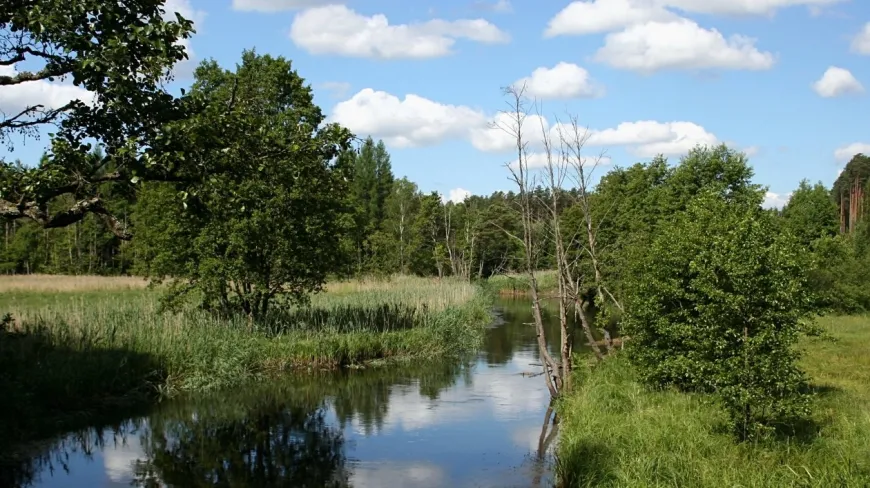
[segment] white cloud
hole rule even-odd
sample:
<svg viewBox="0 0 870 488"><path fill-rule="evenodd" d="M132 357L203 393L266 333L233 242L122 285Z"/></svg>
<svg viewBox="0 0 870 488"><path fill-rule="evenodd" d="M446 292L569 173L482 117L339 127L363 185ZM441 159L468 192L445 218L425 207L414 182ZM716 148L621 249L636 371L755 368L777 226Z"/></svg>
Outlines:
<svg viewBox="0 0 870 488"><path fill-rule="evenodd" d="M801 5L812 7L817 7L834 4L845 0L586 0L572 2L558 13L550 20L544 34L546 38L562 35L582 35L615 31L635 25L650 22L665 22L677 20L678 16L674 10L692 13L738 15L772 15L778 9Z"/></svg>
<svg viewBox="0 0 870 488"><path fill-rule="evenodd" d="M864 143L856 142L837 148L834 152L835 159L841 162L845 162L849 160L857 154L861 153L866 155L870 155L870 143Z"/></svg>
<svg viewBox="0 0 870 488"><path fill-rule="evenodd" d="M252 11L269 13L273 12L302 9L312 7L328 5L336 3L336 0L232 0L232 9L240 11Z"/></svg>
<svg viewBox="0 0 870 488"><path fill-rule="evenodd" d="M534 70L531 75L516 81L513 86L519 87L525 84L528 95L542 99L566 99L596 97L603 95L604 91L591 77L587 70L573 63L561 62L551 68L545 67L540 67Z"/></svg>
<svg viewBox="0 0 870 488"><path fill-rule="evenodd" d="M435 145L447 140L466 140L481 152L505 153L517 150L515 137L498 127L513 129L515 122L510 114L504 112L489 117L482 111L467 106L444 104L410 93L402 99L388 93L367 88L357 93L351 99L338 103L329 118L359 135L369 135L382 139L389 145L396 147L419 147ZM648 120L622 123L613 128L588 131L587 146L627 146L636 155L646 157L659 154L672 155L685 154L697 144L714 145L718 143L718 138L701 126L687 121L660 122ZM550 136L553 146L558 146L562 126L552 124L545 118L531 113L524 119L522 131L530 153L541 152L544 134Z"/></svg>
<svg viewBox="0 0 870 488"><path fill-rule="evenodd" d="M464 200L473 194L471 192L462 188L456 188L449 191L448 195L442 195L442 202L446 203L449 201L457 204L466 201Z"/></svg>
<svg viewBox="0 0 870 488"><path fill-rule="evenodd" d="M546 152L531 152L526 155L526 167L530 170L542 169L548 167L549 161ZM608 156L594 157L583 157L582 163L584 167L590 167L595 165L606 166L612 164L612 159ZM518 168L518 159L514 159L508 164L513 168ZM554 166L560 164L558 160L558 155L554 154L552 157Z"/></svg>
<svg viewBox="0 0 870 488"><path fill-rule="evenodd" d="M515 151L517 146L516 137L510 132L515 130L517 125L513 114L505 113L500 113L488 119L482 124L472 127L468 136L472 145L480 151L496 153L500 152ZM531 113L524 118L521 129L524 140L533 148L541 148L545 132L552 131L546 118Z"/></svg>
<svg viewBox="0 0 870 488"><path fill-rule="evenodd" d="M864 25L862 29L853 39L851 45L851 49L855 52L866 55L870 55L870 21Z"/></svg>
<svg viewBox="0 0 870 488"><path fill-rule="evenodd" d="M195 29L199 28L204 22L206 15L205 11L197 10L191 5L190 0L166 0L164 6L165 13L163 17L168 20L175 20L175 13L179 13L183 18L193 21ZM180 78L191 78L198 63L195 51L193 50L190 38L178 40L178 44L183 46L189 58L177 63L173 68L173 76Z"/></svg>
<svg viewBox="0 0 870 488"><path fill-rule="evenodd" d="M571 3L554 16L549 22L544 34L547 38L562 35L581 35L613 31L633 25L650 21L664 21L675 20L677 16L651 1L625 0L596 0L592 1L576 1Z"/></svg>
<svg viewBox="0 0 870 488"><path fill-rule="evenodd" d="M10 117L14 116L26 109L37 105L41 105L48 110L60 108L74 100L80 100L87 104L92 104L94 100L94 95L85 89L68 83L58 82L51 82L44 80L37 80L18 84L5 86L0 89L0 111L4 115ZM14 66L0 66L0 76L15 76L18 72Z"/></svg>
<svg viewBox="0 0 870 488"><path fill-rule="evenodd" d="M642 121L621 123L617 127L598 131L592 131L587 142L588 146L606 146L611 145L628 146L630 151L634 154L641 157L651 157L661 154L668 156L685 154L696 145L714 145L719 142L716 136L709 132L703 127L694 123L683 121L666 122L650 121Z"/></svg>
<svg viewBox="0 0 870 488"><path fill-rule="evenodd" d="M358 134L382 138L386 143L396 147L419 147L437 144L447 139L468 137L472 130L478 130L486 125L486 118L483 113L466 106L442 104L414 94L408 94L402 99L388 93L367 88L355 94L351 99L338 103L333 110L331 119Z"/></svg>
<svg viewBox="0 0 870 488"><path fill-rule="evenodd" d="M827 98L835 97L852 94L859 94L864 92L864 87L853 75L850 71L839 67L831 66L824 73L821 78L812 84L812 88L819 96Z"/></svg>
<svg viewBox="0 0 870 488"><path fill-rule="evenodd" d="M763 202L761 207L770 209L773 208L781 209L787 204L791 197L791 193L784 195L768 191L767 191Z"/></svg>
<svg viewBox="0 0 870 488"><path fill-rule="evenodd" d="M717 29L705 29L689 19L681 19L670 22L649 22L631 26L620 32L608 34L603 47L599 49L595 55L595 59L617 68L649 73L665 69L708 69L763 70L771 68L775 62L773 53L760 51L755 47L753 39L739 35L734 35L726 39Z"/></svg>
<svg viewBox="0 0 870 488"><path fill-rule="evenodd" d="M457 39L464 39L484 43L503 43L509 40L508 35L491 23L483 19L465 19L450 21L439 19L418 23L390 25L386 16L379 14L368 17L360 14L343 5L329 5L305 10L296 15L291 26L290 36L295 44L312 54L331 54L352 57L391 59L416 59L442 57L450 54Z"/></svg>

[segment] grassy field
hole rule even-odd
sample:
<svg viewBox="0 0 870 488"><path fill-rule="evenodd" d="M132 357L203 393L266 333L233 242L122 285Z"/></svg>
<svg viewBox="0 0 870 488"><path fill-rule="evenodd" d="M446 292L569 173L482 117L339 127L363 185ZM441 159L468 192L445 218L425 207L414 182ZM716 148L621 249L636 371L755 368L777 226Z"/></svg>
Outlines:
<svg viewBox="0 0 870 488"><path fill-rule="evenodd" d="M50 431L51 418L86 413L140 401L144 397L233 387L292 370L314 370L363 365L392 360L425 359L457 354L476 348L489 321L491 300L481 289L462 281L399 277L383 280L331 284L326 293L315 295L310 307L294 307L264 327L251 329L246 320L226 321L192 309L176 314L159 312L159 291L143 288L141 279L43 277L4 279L0 296L0 316L10 311L15 319L0 336L0 384L4 397L15 401L0 402L2 419L42 419L32 425L25 421L1 422L0 439L29 438L40 435L34 429Z"/></svg>
<svg viewBox="0 0 870 488"><path fill-rule="evenodd" d="M817 393L814 426L804 437L761 444L737 444L719 428L726 419L722 411L703 397L669 392L649 392L638 384L624 358L615 358L594 371L583 373L576 390L560 406L563 417L557 467L566 487L870 487L870 323L870 318L860 317L823 318L820 323L832 337L806 339L802 345L805 352L802 364L813 380L812 385Z"/></svg>

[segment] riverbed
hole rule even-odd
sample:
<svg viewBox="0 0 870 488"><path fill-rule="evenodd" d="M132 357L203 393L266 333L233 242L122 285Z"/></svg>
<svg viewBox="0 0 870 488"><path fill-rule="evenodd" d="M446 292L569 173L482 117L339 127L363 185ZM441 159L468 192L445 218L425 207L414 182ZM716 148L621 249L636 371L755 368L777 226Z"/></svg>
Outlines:
<svg viewBox="0 0 870 488"><path fill-rule="evenodd" d="M498 301L496 322L487 330L485 344L478 354L461 362L403 364L380 368L305 375L283 381L204 396L167 401L143 413L106 421L91 428L61 436L31 461L26 487L198 486L401 487L507 487L552 486L552 454L557 435L546 421L549 398L543 378L535 374L541 371L529 301L519 299ZM556 338L557 326L548 319L551 337Z"/></svg>

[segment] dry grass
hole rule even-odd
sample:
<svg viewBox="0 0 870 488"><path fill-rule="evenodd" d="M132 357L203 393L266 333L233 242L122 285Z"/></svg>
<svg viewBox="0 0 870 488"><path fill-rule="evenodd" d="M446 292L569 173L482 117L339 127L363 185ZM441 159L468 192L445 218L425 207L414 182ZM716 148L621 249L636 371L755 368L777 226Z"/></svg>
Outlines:
<svg viewBox="0 0 870 488"><path fill-rule="evenodd" d="M148 285L148 281L140 277L124 276L102 276L82 275L78 276L34 274L30 275L9 275L0 277L0 293L9 292L76 292L143 289Z"/></svg>

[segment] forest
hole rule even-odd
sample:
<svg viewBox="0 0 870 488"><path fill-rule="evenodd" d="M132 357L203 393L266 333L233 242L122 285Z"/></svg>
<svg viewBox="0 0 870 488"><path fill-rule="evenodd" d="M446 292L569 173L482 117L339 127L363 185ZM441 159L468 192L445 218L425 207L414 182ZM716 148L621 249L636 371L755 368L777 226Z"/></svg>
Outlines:
<svg viewBox="0 0 870 488"><path fill-rule="evenodd" d="M337 214L337 225L329 239L338 243L329 273L336 278L376 275L409 274L424 276L455 276L469 281L522 271L522 246L508 234L520 234L521 219L516 192L497 192L487 196L472 195L461 202L446 201L435 192L424 192L414 183L393 173L390 155L383 142L368 137L339 156L353 174ZM120 238L94 213L67 227L46 229L30 219L4 220L4 237L0 251L0 267L4 274L149 275L157 271L154 263L176 251L160 248L160 243L179 241L165 220L183 211L183 204L161 189L170 183L145 184L134 191L107 184L99 191L106 205L140 238L128 241ZM747 158L726 147L699 148L675 163L661 157L607 171L590 193L592 211L600 224L599 238L606 250L604 272L609 282L618 282L627 265L631 242L643 242L656 233L656 224L681 209L708 184L725 184L730 190L763 196L763 188L753 182L751 165ZM870 282L860 270L870 262L870 231L864 221L864 190L870 177L870 157L858 153L850 160L830 189L820 182L803 181L783 208L768 209L782 232L787 232L813 254L812 281L817 290L819 307L842 313L866 312L870 307ZM583 218L576 188L557 189L569 234L578 232ZM548 249L535 255L535 269L555 269L555 253ZM538 185L532 201L547 202L549 189ZM51 202L50 212L73 204L71 196ZM533 210L539 219L546 215L546 207L540 205Z"/></svg>

